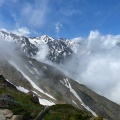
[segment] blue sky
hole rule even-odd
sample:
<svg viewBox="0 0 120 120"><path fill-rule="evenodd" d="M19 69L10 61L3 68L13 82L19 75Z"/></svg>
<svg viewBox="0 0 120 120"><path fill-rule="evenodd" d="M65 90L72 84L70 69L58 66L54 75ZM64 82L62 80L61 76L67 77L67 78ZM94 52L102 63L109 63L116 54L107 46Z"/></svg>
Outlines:
<svg viewBox="0 0 120 120"><path fill-rule="evenodd" d="M99 33L106 34L114 34L112 35L120 34L120 1L118 0L0 0L0 28L4 28L10 31L25 32L25 34L27 34L31 36L38 36L46 34L53 37L54 38L61 37L70 39L81 36L84 37L88 36L89 32L92 30L97 30L101 32Z"/></svg>

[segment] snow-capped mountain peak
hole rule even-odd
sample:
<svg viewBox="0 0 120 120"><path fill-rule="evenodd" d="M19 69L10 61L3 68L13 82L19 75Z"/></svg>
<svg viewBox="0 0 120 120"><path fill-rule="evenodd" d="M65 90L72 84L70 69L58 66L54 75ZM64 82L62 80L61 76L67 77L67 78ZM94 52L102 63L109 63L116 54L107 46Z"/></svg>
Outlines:
<svg viewBox="0 0 120 120"><path fill-rule="evenodd" d="M42 43L43 44L46 44L48 46L49 50L48 49L47 59L52 60L50 61L58 63L62 63L67 59L68 59L75 53L76 49L76 48L80 45L72 41L67 40L63 38L58 39L60 40L55 40L55 39L47 35L43 35L39 37L35 37L21 36L11 33L4 31L0 31L0 38L2 38L6 41L13 42L17 44L24 53L28 56L32 56L32 57L36 55L41 48Z"/></svg>

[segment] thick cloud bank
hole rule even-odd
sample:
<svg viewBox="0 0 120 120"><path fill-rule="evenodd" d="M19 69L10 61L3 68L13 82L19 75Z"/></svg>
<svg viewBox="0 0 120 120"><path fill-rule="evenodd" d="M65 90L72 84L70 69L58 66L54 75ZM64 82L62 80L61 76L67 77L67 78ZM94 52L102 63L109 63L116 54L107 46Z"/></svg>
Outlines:
<svg viewBox="0 0 120 120"><path fill-rule="evenodd" d="M65 72L67 75L80 83L84 84L91 89L98 93L119 104L120 104L120 96L119 98L120 92L120 35L112 36L114 35L102 35L97 31L91 31L89 36L87 37L89 38L76 38L77 40L80 44L80 46L77 51L75 55L72 60L68 62L63 65L54 65L61 70Z"/></svg>

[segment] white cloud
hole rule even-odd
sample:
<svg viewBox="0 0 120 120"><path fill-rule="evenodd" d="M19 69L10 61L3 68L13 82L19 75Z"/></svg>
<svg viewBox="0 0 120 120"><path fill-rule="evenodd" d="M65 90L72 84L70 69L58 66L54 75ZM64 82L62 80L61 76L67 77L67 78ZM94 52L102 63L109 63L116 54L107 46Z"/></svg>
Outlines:
<svg viewBox="0 0 120 120"><path fill-rule="evenodd" d="M15 27L19 28L18 27L20 26L17 18L14 12L11 12L11 16L12 16L15 23Z"/></svg>
<svg viewBox="0 0 120 120"><path fill-rule="evenodd" d="M13 33L19 35L24 35L25 36L31 34L31 31L26 27L20 27L18 28L17 28L13 30L8 30L4 28L0 28L1 31L4 31Z"/></svg>
<svg viewBox="0 0 120 120"><path fill-rule="evenodd" d="M80 42L84 40L82 37L77 37L72 39L71 40L71 41L79 43Z"/></svg>
<svg viewBox="0 0 120 120"><path fill-rule="evenodd" d="M3 31L7 32L8 31L4 28L0 28L1 31Z"/></svg>
<svg viewBox="0 0 120 120"><path fill-rule="evenodd" d="M58 22L55 24L55 31L57 35L55 36L59 37L59 33L61 29L62 28L63 28L62 24Z"/></svg>
<svg viewBox="0 0 120 120"><path fill-rule="evenodd" d="M47 59L46 60L49 50L49 49L47 45L48 44L46 44L41 41L41 43L38 48L39 48L39 52L38 50L37 54L35 58L39 61L44 61L44 63Z"/></svg>
<svg viewBox="0 0 120 120"><path fill-rule="evenodd" d="M86 38L81 38L81 37L73 39L75 41L77 41L81 43L79 48L78 48L77 52L73 58L67 63L66 63L63 65L53 65L58 69L59 69L69 76L70 77L85 85L99 94L100 94L117 103L120 104L120 96L119 98L120 92L120 47L120 35L102 35L98 32L100 31L91 31L88 37Z"/></svg>
<svg viewBox="0 0 120 120"><path fill-rule="evenodd" d="M99 31L97 30L93 31L91 31L89 35L88 39L95 39L99 37L100 35Z"/></svg>
<svg viewBox="0 0 120 120"><path fill-rule="evenodd" d="M61 9L61 13L65 15L66 16L68 16L77 15L75 14L79 15L83 15L83 12L81 10L69 9Z"/></svg>
<svg viewBox="0 0 120 120"><path fill-rule="evenodd" d="M46 20L46 16L48 11L48 0L35 0L35 3L32 4L30 3L25 4L25 5L22 9L21 13L22 17L22 21L24 21L30 25L34 27L40 27L44 24Z"/></svg>
<svg viewBox="0 0 120 120"><path fill-rule="evenodd" d="M9 31L13 33L14 33L18 35L29 35L31 33L30 30L26 27L22 27Z"/></svg>

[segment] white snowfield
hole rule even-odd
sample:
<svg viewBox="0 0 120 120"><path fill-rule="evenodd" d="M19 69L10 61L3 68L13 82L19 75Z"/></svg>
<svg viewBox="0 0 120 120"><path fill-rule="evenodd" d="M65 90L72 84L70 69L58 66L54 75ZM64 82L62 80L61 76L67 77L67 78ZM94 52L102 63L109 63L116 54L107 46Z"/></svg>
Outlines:
<svg viewBox="0 0 120 120"><path fill-rule="evenodd" d="M76 92L71 86L71 85L68 80L67 78L63 80L65 81L64 82L60 80L60 82L66 86L66 87L70 89L70 90L74 95L80 102L83 107L84 105L84 109L85 108L89 111L96 117L98 117L98 115L86 105L85 105L81 99Z"/></svg>

